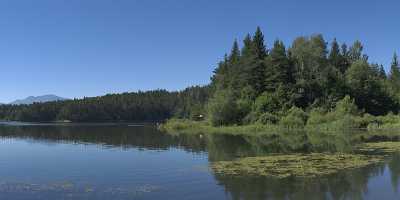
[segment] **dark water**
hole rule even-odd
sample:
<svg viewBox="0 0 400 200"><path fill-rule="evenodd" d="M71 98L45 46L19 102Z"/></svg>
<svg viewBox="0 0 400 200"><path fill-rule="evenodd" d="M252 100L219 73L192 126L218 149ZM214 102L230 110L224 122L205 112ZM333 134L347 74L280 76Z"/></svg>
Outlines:
<svg viewBox="0 0 400 200"><path fill-rule="evenodd" d="M141 200L156 199L171 200L182 199L186 200L241 199L251 200L280 199L400 199L400 155L395 155L385 163L356 170L348 170L331 176L314 179L288 179L280 180L256 177L231 177L214 174L209 168L210 162L231 159L243 156L263 155L272 152L283 152L295 149L307 151L311 148L316 151L349 151L352 145L345 137L305 137L272 138L229 136L174 136L161 133L151 126L129 126L125 124L114 124L98 125L94 124L78 125L18 124L0 125L0 199L108 199L136 199Z"/></svg>

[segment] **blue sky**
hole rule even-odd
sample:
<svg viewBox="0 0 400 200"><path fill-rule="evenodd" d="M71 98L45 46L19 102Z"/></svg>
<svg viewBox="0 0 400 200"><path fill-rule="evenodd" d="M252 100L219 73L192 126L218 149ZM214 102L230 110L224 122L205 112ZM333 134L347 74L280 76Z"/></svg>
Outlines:
<svg viewBox="0 0 400 200"><path fill-rule="evenodd" d="M398 20L400 19L400 2L396 0L369 1L361 0L306 0L255 1L214 0L35 0L2 0L0 4L0 71L2 75L0 79L0 102L6 102L32 95L53 94L69 98L100 95L110 93L164 88L170 90L182 89L190 85L208 83L216 64L230 48L235 38L242 39L246 33L253 32L258 25L263 28L268 48L277 37L288 45L297 36L322 33L327 41L331 41L335 36L341 42L351 43L358 38L364 43L366 53L370 55L370 60L383 64L388 67L394 51L400 52L400 29Z"/></svg>

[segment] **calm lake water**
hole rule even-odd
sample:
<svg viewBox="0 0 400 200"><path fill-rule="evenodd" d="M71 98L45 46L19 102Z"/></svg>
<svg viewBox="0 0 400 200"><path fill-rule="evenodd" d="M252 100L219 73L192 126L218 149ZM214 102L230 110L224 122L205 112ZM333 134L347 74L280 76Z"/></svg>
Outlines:
<svg viewBox="0 0 400 200"><path fill-rule="evenodd" d="M289 179L281 180L257 177L231 177L214 174L208 167L212 161L229 160L242 156L264 155L273 152L284 152L296 145L306 149L310 146L316 150L330 149L345 150L351 146L346 139L340 138L322 140L315 138L307 138L312 141L319 140L317 145L304 144L304 138L294 138L287 146L281 145L269 138L257 138L234 136L173 136L158 132L153 126L130 126L126 124L94 124L66 125L3 123L0 127L0 198L9 200L18 199L91 199L178 200L209 200L240 199L253 200L276 199L387 199L400 199L400 155L395 155L385 163L356 170L348 170L331 176L314 179Z"/></svg>

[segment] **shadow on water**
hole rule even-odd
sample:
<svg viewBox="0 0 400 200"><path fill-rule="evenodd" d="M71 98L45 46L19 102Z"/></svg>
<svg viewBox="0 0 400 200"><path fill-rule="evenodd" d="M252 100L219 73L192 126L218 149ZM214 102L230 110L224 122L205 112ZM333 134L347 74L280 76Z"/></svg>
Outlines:
<svg viewBox="0 0 400 200"><path fill-rule="evenodd" d="M188 134L172 135L160 132L155 127L150 125L140 126L129 126L125 124L115 125L98 126L92 125L66 126L31 126L27 125L21 126L0 126L0 138L12 138L27 139L31 142L48 143L89 144L93 144L98 145L103 148L120 148L124 149L135 148L147 150L167 150L171 148L178 148L190 152L208 152L210 162L211 161L231 160L238 157L257 156L266 155L270 153L309 152L347 152L352 151L353 143L346 134L324 134L311 132L307 133L301 131L295 132L264 136L234 135L225 134L205 135L194 135Z"/></svg>

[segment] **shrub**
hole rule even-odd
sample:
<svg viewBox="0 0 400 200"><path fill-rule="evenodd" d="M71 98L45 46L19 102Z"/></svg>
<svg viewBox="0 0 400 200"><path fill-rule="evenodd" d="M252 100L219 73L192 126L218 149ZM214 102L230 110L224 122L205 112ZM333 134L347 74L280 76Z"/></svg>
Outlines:
<svg viewBox="0 0 400 200"><path fill-rule="evenodd" d="M255 101L254 108L255 112L261 113L270 112L272 113L280 110L282 106L281 103L282 100L278 98L277 97L274 93L265 92L259 96Z"/></svg>
<svg viewBox="0 0 400 200"><path fill-rule="evenodd" d="M281 119L280 124L282 126L286 128L300 128L304 127L305 123L307 119L307 114L300 108L294 106L289 110L287 115Z"/></svg>
<svg viewBox="0 0 400 200"><path fill-rule="evenodd" d="M309 117L307 121L307 126L314 126L320 124L327 123L329 121L326 112L321 108L313 108L310 112Z"/></svg>
<svg viewBox="0 0 400 200"><path fill-rule="evenodd" d="M370 126L370 125L379 126L379 124L381 124L380 120L376 117L367 113L363 115L364 116L357 119L357 123L359 124L360 128L366 128Z"/></svg>
<svg viewBox="0 0 400 200"><path fill-rule="evenodd" d="M262 124L275 124L279 122L279 117L273 114L266 112L267 113L263 113L260 117L259 115L257 122L261 123Z"/></svg>
<svg viewBox="0 0 400 200"><path fill-rule="evenodd" d="M335 111L334 111L338 118L345 115L359 115L358 107L356 105L354 101L355 100L349 97L351 96L346 95L344 98L336 103Z"/></svg>
<svg viewBox="0 0 400 200"><path fill-rule="evenodd" d="M255 112L251 112L245 116L242 121L243 124L251 124L256 123L259 118L260 114Z"/></svg>

